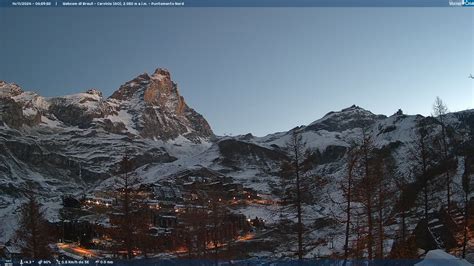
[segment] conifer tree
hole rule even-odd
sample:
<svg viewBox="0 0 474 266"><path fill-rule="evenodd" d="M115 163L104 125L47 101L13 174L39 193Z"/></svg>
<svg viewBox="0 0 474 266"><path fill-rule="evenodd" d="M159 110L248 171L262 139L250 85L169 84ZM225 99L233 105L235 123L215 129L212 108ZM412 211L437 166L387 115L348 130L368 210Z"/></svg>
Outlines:
<svg viewBox="0 0 474 266"><path fill-rule="evenodd" d="M50 230L41 205L37 200L36 196L32 192L27 196L28 200L20 207L20 216L19 225L15 235L15 241L21 250L22 256L29 259L46 259L51 258L51 250L48 244L52 243L50 236Z"/></svg>

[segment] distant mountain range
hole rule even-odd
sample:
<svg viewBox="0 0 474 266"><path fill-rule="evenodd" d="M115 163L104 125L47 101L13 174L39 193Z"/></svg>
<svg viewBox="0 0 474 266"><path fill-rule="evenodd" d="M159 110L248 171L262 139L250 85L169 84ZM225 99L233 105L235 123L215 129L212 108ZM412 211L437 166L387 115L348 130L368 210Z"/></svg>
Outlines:
<svg viewBox="0 0 474 266"><path fill-rule="evenodd" d="M163 69L158 69L151 75L143 74L124 84L107 99L103 99L101 91L91 89L83 93L59 97L45 98L33 92L25 92L18 86L0 81L0 96L2 103L2 122L9 127L18 129L24 126L47 126L53 128L76 127L83 129L102 129L111 133L127 135L131 137L135 137L168 140L182 136L195 142L208 139L214 134L205 119L186 104L183 97L179 93L176 83L171 80L170 73Z"/></svg>

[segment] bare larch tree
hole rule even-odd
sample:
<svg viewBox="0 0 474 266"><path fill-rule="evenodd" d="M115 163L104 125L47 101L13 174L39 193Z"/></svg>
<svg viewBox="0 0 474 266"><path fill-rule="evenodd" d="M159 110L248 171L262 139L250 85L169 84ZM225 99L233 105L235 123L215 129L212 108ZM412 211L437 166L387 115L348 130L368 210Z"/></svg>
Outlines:
<svg viewBox="0 0 474 266"><path fill-rule="evenodd" d="M436 97L435 101L433 105L433 115L437 118L440 123L441 127L441 160L445 161L449 160L449 154L448 139L446 129L445 117L448 111L447 107L439 97ZM451 208L451 176L449 166L444 171L445 178L446 194L447 206L448 212Z"/></svg>
<svg viewBox="0 0 474 266"><path fill-rule="evenodd" d="M297 227L298 250L297 254L300 261L303 257L303 233L302 210L302 187L304 167L303 163L307 154L306 149L306 145L302 139L301 133L296 129L291 133L290 138L286 144L286 147L288 151L288 161L284 161L281 166L282 180L289 181L288 184L289 188L286 190L290 203L296 207Z"/></svg>

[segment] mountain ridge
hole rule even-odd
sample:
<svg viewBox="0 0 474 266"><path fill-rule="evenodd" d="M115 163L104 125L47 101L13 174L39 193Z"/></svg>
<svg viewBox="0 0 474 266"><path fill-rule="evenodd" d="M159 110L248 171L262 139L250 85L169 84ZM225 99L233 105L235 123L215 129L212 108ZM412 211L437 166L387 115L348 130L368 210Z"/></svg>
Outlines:
<svg viewBox="0 0 474 266"><path fill-rule="evenodd" d="M101 128L111 133L132 135L146 138L167 140L176 138L181 135L195 142L211 138L215 135L204 117L188 106L178 90L177 84L172 81L170 73L165 69L159 68L150 76L146 73L138 76L122 85L109 97L105 99L100 91L91 88L85 92L55 97L44 97L34 92L24 91L16 84L0 81L0 98L5 118L1 119L9 126L19 128L23 125L34 126L53 121L69 126L77 126L81 128Z"/></svg>

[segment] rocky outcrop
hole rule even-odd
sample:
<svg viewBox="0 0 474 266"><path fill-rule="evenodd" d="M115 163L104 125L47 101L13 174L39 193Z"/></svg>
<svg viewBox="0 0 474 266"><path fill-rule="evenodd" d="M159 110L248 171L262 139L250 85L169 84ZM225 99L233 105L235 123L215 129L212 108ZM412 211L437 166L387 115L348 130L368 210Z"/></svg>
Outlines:
<svg viewBox="0 0 474 266"><path fill-rule="evenodd" d="M97 118L102 118L110 108L107 103L103 100L101 92L95 89L90 89L84 93L80 93L66 96L56 97L49 99L48 102L50 103L48 111L67 126L77 126L81 128L88 128L93 126L93 120Z"/></svg>
<svg viewBox="0 0 474 266"><path fill-rule="evenodd" d="M92 122L94 115L89 113L85 113L83 109L77 106L72 106L65 104L59 100L54 104L50 108L51 113L57 117L61 121L67 125L72 126L78 126L81 128L87 128Z"/></svg>
<svg viewBox="0 0 474 266"><path fill-rule="evenodd" d="M13 83L8 83L4 81L0 81L0 98L7 98L14 97L19 95L24 92L23 91L17 84Z"/></svg>
<svg viewBox="0 0 474 266"><path fill-rule="evenodd" d="M41 113L34 108L30 107L26 105L22 105L21 103L17 102L11 98L0 98L0 122L9 126L13 128L19 128L25 125L30 127L38 125L41 121Z"/></svg>
<svg viewBox="0 0 474 266"><path fill-rule="evenodd" d="M283 152L266 148L252 143L231 139L225 139L218 142L217 145L221 156L218 162L225 166L237 169L244 167L257 166L265 171L275 171L284 160L288 160L288 158Z"/></svg>
<svg viewBox="0 0 474 266"><path fill-rule="evenodd" d="M12 128L17 128L21 127L24 123L24 119L21 105L15 102L13 99L9 98L0 98L0 121Z"/></svg>

